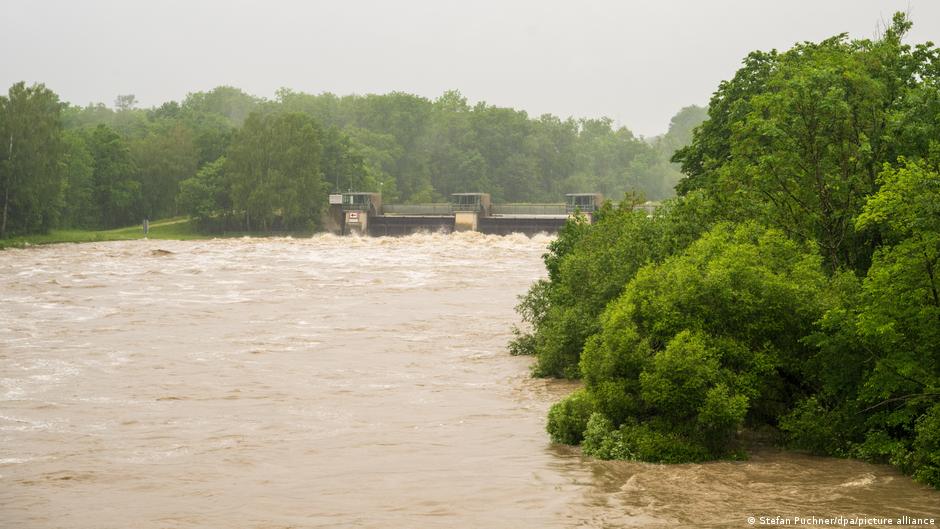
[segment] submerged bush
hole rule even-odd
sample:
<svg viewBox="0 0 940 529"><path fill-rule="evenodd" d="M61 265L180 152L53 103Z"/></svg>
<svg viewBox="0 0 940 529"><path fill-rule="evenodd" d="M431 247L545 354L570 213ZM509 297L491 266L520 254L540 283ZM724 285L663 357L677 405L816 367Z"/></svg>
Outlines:
<svg viewBox="0 0 940 529"><path fill-rule="evenodd" d="M739 226L720 224L679 254L659 264L652 263L640 269L619 298L610 304L600 319L600 331L587 342L580 364L594 416L588 421L582 409L577 421L564 421L567 428L584 426L577 435L566 431L565 439L583 439L586 453L604 457L666 462L698 461L709 458L735 455L735 436L747 421L773 414L778 407L788 408L802 394L798 383L785 382L809 348L793 337L806 335L823 311L819 293L826 281L817 252L790 240L781 233L752 223Z"/></svg>
<svg viewBox="0 0 940 529"><path fill-rule="evenodd" d="M929 412L917 421L916 436L913 443L913 451L911 464L914 478L925 483L940 487L940 403L933 406Z"/></svg>
<svg viewBox="0 0 940 529"><path fill-rule="evenodd" d="M853 427L852 422L857 419L851 415L847 416L842 410L830 410L821 403L818 397L814 395L803 400L788 414L780 419L779 428L785 433L791 447L808 451L817 455L846 455L847 440L853 436Z"/></svg>
<svg viewBox="0 0 940 529"><path fill-rule="evenodd" d="M553 442L575 445L581 442L589 418L593 410L592 398L583 390L578 390L563 400L553 405L550 410L548 416L547 429Z"/></svg>
<svg viewBox="0 0 940 529"><path fill-rule="evenodd" d="M603 459L632 460L659 463L680 463L705 461L712 457L708 449L674 432L665 432L657 431L649 424L626 423L615 429L610 421L601 414L595 413L589 419L582 447L584 454Z"/></svg>

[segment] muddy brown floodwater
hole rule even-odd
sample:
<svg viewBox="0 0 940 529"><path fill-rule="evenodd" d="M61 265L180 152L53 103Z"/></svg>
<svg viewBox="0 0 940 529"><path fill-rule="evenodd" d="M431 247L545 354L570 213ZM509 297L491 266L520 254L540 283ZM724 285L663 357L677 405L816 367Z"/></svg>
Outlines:
<svg viewBox="0 0 940 529"><path fill-rule="evenodd" d="M284 528L331 527L398 528L449 527L485 528L747 526L747 516L940 516L940 492L919 485L888 467L767 450L744 462L668 466L590 460L571 448L551 445L544 429L546 409L575 386L529 378L530 359L507 355L516 297L545 272L540 259L549 237L434 234L395 238L236 239L205 241L138 241L39 247L0 253L0 528Z"/></svg>

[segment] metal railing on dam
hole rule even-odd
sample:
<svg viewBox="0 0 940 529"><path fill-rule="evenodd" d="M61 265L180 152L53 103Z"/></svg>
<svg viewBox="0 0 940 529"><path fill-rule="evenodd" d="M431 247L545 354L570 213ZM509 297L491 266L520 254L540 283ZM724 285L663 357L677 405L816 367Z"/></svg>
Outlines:
<svg viewBox="0 0 940 529"><path fill-rule="evenodd" d="M495 204L490 207L489 214L494 215L565 215L567 212L565 203L510 203L506 204ZM387 215L453 215L455 210L454 205L449 203L421 203L419 204L386 204L382 206L382 214Z"/></svg>
<svg viewBox="0 0 940 529"><path fill-rule="evenodd" d="M451 203L424 203L422 204L387 204L383 206L382 211L384 215L453 215L453 208Z"/></svg>
<svg viewBox="0 0 940 529"><path fill-rule="evenodd" d="M494 204L491 208L491 215L566 215L566 205L563 203L508 203L506 204Z"/></svg>

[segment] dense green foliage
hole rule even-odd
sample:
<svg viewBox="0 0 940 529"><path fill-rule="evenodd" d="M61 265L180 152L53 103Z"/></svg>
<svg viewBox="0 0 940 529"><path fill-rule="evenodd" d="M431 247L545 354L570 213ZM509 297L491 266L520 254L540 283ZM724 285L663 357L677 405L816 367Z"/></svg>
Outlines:
<svg viewBox="0 0 940 529"><path fill-rule="evenodd" d="M45 232L54 227L107 228L182 214L190 215L204 231L319 229L327 192L352 190L381 191L386 203L446 201L452 192L488 191L496 202L559 202L566 192L600 192L616 198L628 190L653 200L672 196L681 174L669 157L689 141L692 129L706 117L700 107L683 108L671 122L669 132L649 142L605 119L563 120L549 114L532 119L524 112L480 103L472 105L454 90L433 101L405 93L358 96L312 95L280 89L275 100L259 99L232 87L221 87L148 109L139 109L134 95L118 95L113 108L101 104L78 107L60 103L56 95L40 84L30 88L19 82L0 101L0 174L5 214L0 236Z"/></svg>
<svg viewBox="0 0 940 529"><path fill-rule="evenodd" d="M314 121L304 114L286 113L265 116L255 113L250 115L232 143L225 167L230 177L233 206L235 210L244 212L246 227L267 230L278 218L288 228L298 227L313 221L326 202L326 187L321 177L322 146L321 141L322 133Z"/></svg>
<svg viewBox="0 0 940 529"><path fill-rule="evenodd" d="M652 216L607 210L594 225L571 222L545 255L549 278L534 285L518 308L532 332L519 334L511 347L515 352L536 354L535 374L584 378L584 388L552 408L547 425L553 441L582 445L584 452L598 457L674 462L741 456L738 434L745 428L775 429L787 445L817 453L892 463L921 481L940 487L940 122L940 54L930 43L911 47L901 42L911 23L899 14L879 40L850 41L843 35L817 43L803 43L786 52L751 53L733 79L721 84L711 101L708 120L695 130L691 144L676 153L687 177L679 185L680 197Z"/></svg>
<svg viewBox="0 0 940 529"><path fill-rule="evenodd" d="M24 83L17 83L11 87L7 97L0 96L0 195L2 210L0 221L0 239L11 233L48 230L58 222L62 198L64 177L62 167L57 161L68 152L58 121L60 104L56 95L42 85L26 87Z"/></svg>
<svg viewBox="0 0 940 529"><path fill-rule="evenodd" d="M851 220L861 211L866 198L878 189L877 177L884 163L895 164L899 156L923 158L940 136L940 98L937 94L940 71L936 49L930 43L911 47L901 42L911 23L898 16L880 40L848 40L843 34L818 43L802 43L783 53L751 53L733 79L721 84L709 104L710 118L692 143L675 154L687 176L679 185L680 195L693 189L706 189L720 205L722 219L735 220L754 218L793 237L817 243L831 271L843 266L864 272L879 241L879 233L855 231Z"/></svg>
<svg viewBox="0 0 940 529"><path fill-rule="evenodd" d="M578 376L578 358L586 340L600 329L599 316L608 302L616 298L639 269L648 262L660 260L690 244L704 228L702 204L694 199L667 206L657 212L655 222L643 212L633 210L634 201L627 197L616 210L608 205L594 215L594 225L581 220L570 222L563 228L545 256L549 278L536 284L520 306L523 317L534 329L533 333L520 336L512 346L515 354L528 354L539 351L535 374L542 376L563 376L571 378ZM682 208L682 213L675 213L675 207Z"/></svg>
<svg viewBox="0 0 940 529"><path fill-rule="evenodd" d="M806 377L814 390L780 423L795 445L820 453L843 454L888 461L930 483L940 484L940 432L937 421L940 404L940 279L936 276L940 253L940 176L936 163L899 161L899 167L886 167L879 178L880 190L868 200L855 224L860 231L881 230L886 241L874 251L873 263L861 281L849 273L835 277L830 290L831 306L820 321L818 330L806 339L817 351L807 364Z"/></svg>

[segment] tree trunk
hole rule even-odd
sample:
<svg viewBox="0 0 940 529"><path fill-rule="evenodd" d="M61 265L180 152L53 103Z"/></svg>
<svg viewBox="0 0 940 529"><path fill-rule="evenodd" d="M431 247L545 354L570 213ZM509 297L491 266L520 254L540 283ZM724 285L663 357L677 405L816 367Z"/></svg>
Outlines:
<svg viewBox="0 0 940 529"><path fill-rule="evenodd" d="M2 224L0 224L0 239L6 238L6 232L8 215L9 195L10 186L12 185L13 174L13 134L11 133L9 141L9 151L8 162L10 170L10 174L7 175L6 181L4 184L4 200L2 218Z"/></svg>
<svg viewBox="0 0 940 529"><path fill-rule="evenodd" d="M6 231L8 211L9 194L9 190L7 186L4 193L4 201L2 217L2 224L0 224L0 239L6 238Z"/></svg>
<svg viewBox="0 0 940 529"><path fill-rule="evenodd" d="M938 290L932 262L929 257L926 251L923 251L924 255L926 268L930 282L931 291L935 307L940 307L940 294Z"/></svg>

